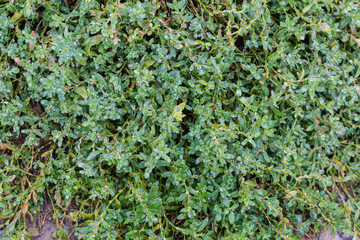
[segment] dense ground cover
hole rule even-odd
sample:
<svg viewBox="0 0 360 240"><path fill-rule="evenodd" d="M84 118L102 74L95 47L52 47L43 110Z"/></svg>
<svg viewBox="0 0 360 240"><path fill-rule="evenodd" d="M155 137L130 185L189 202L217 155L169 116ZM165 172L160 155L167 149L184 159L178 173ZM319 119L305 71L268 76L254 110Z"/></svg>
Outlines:
<svg viewBox="0 0 360 240"><path fill-rule="evenodd" d="M316 1L214 0L132 1L62 0L0 0L0 225L4 239L26 239L32 236L28 223L43 214L45 204L52 207L48 212L57 227L57 237L65 239L72 231L81 239L295 239L320 231L325 224L346 231L359 231L360 199L359 162L360 110L360 7L357 1L320 0ZM345 199L336 201L340 189Z"/></svg>

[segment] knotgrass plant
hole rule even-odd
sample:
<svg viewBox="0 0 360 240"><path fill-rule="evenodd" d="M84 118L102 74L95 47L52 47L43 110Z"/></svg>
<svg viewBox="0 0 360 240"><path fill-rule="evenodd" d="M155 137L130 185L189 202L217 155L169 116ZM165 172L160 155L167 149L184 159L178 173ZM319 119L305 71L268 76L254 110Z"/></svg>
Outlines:
<svg viewBox="0 0 360 240"><path fill-rule="evenodd" d="M52 204L52 217L57 225L56 237L65 240L71 231L62 224L64 218L70 219L78 239L296 239L319 231L326 225L347 232L359 232L360 201L359 197L360 75L360 10L358 1L322 0L318 1L214 0L131 1L95 0L64 1L60 0L0 0L0 7L0 194L0 229L4 228L3 239L31 239L26 220L41 212L41 206L48 202ZM346 201L335 202L339 188L350 189Z"/></svg>

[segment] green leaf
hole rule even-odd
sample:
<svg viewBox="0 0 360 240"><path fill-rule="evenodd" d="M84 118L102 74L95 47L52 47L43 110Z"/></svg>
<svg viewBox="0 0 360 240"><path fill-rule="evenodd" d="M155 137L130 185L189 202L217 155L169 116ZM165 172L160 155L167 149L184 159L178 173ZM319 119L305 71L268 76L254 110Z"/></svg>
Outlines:
<svg viewBox="0 0 360 240"><path fill-rule="evenodd" d="M233 212L230 212L229 217L228 216L230 224L234 224L235 222L235 217Z"/></svg>
<svg viewBox="0 0 360 240"><path fill-rule="evenodd" d="M98 156L100 152L98 151L94 151L90 153L86 159L88 161L92 160L93 159L97 156Z"/></svg>
<svg viewBox="0 0 360 240"><path fill-rule="evenodd" d="M306 13L313 7L314 3L312 3L303 8L302 13L305 14Z"/></svg>
<svg viewBox="0 0 360 240"><path fill-rule="evenodd" d="M79 55L75 55L74 57L77 63L79 63L81 65L86 65L87 64L86 60L87 58L83 56Z"/></svg>
<svg viewBox="0 0 360 240"><path fill-rule="evenodd" d="M197 231L197 232L201 232L208 224L208 218L205 218L201 223L198 228Z"/></svg>
<svg viewBox="0 0 360 240"><path fill-rule="evenodd" d="M83 45L89 45L94 46L100 44L104 39L104 37L100 34L98 35L97 35L90 37L85 41L84 41Z"/></svg>
<svg viewBox="0 0 360 240"><path fill-rule="evenodd" d="M354 78L358 78L360 75L360 64L357 65L357 70L354 76Z"/></svg>
<svg viewBox="0 0 360 240"><path fill-rule="evenodd" d="M275 52L271 54L268 58L270 60L274 61L278 59L279 57L279 53L280 52L276 51Z"/></svg>
<svg viewBox="0 0 360 240"><path fill-rule="evenodd" d="M286 115L286 114L278 110L276 107L272 106L271 107L272 111L274 112L276 116L283 117L287 116Z"/></svg>

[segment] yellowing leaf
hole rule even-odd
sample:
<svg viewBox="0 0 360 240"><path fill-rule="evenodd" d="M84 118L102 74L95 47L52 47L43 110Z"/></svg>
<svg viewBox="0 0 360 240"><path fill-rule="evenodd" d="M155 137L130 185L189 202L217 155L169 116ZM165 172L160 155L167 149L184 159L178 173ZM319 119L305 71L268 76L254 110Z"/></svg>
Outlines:
<svg viewBox="0 0 360 240"><path fill-rule="evenodd" d="M304 76L305 72L303 67L302 72L302 73L299 80L302 80Z"/></svg>
<svg viewBox="0 0 360 240"><path fill-rule="evenodd" d="M41 158L44 158L48 156L52 151L48 151L44 153L41 155Z"/></svg>
<svg viewBox="0 0 360 240"><path fill-rule="evenodd" d="M258 184L254 181L252 180L248 180L244 182L245 184L251 187L256 187L257 185Z"/></svg>
<svg viewBox="0 0 360 240"><path fill-rule="evenodd" d="M7 144L0 142L0 149L8 149L9 150L14 151L17 149L13 147L12 147Z"/></svg>
<svg viewBox="0 0 360 240"><path fill-rule="evenodd" d="M176 106L175 105L174 111L172 117L173 117L178 121L182 121L182 118L186 116L185 114L182 114L183 109L184 110L186 102L184 102L180 104Z"/></svg>
<svg viewBox="0 0 360 240"><path fill-rule="evenodd" d="M34 42L30 40L28 43L28 46L31 51L34 47L35 45L35 43Z"/></svg>
<svg viewBox="0 0 360 240"><path fill-rule="evenodd" d="M16 175L11 175L9 179L7 180L10 182L12 182L16 177Z"/></svg>
<svg viewBox="0 0 360 240"><path fill-rule="evenodd" d="M69 219L70 221L75 222L76 220L70 216L69 215L65 215L65 217Z"/></svg>
<svg viewBox="0 0 360 240"><path fill-rule="evenodd" d="M149 67L153 65L155 62L155 60L149 60L147 61L146 61L144 65L146 66L144 67Z"/></svg>
<svg viewBox="0 0 360 240"><path fill-rule="evenodd" d="M284 197L287 199L289 199L295 197L297 193L297 191L291 191Z"/></svg>
<svg viewBox="0 0 360 240"><path fill-rule="evenodd" d="M33 30L30 35L34 37L36 41L36 34Z"/></svg>
<svg viewBox="0 0 360 240"><path fill-rule="evenodd" d="M83 212L79 212L80 214L81 215L86 218L91 218L94 214L95 213L89 214Z"/></svg>
<svg viewBox="0 0 360 240"><path fill-rule="evenodd" d="M22 209L22 213L25 215L27 213L29 205L29 200L30 194L25 201L25 202Z"/></svg>
<svg viewBox="0 0 360 240"><path fill-rule="evenodd" d="M33 195L33 199L36 204L38 201L38 196L36 192L34 190Z"/></svg>
<svg viewBox="0 0 360 240"><path fill-rule="evenodd" d="M14 60L19 66L21 64L21 60L18 58L14 58Z"/></svg>
<svg viewBox="0 0 360 240"><path fill-rule="evenodd" d="M337 166L341 167L342 165L342 163L337 160L334 161Z"/></svg>
<svg viewBox="0 0 360 240"><path fill-rule="evenodd" d="M351 38L354 42L358 44L359 47L360 45L360 39L358 39L352 35L351 34Z"/></svg>
<svg viewBox="0 0 360 240"><path fill-rule="evenodd" d="M322 23L321 25L321 29L319 29L323 32L330 33L331 31L331 27L326 23Z"/></svg>
<svg viewBox="0 0 360 240"><path fill-rule="evenodd" d="M119 41L120 40L116 37L114 37L113 42L114 45L117 45Z"/></svg>
<svg viewBox="0 0 360 240"><path fill-rule="evenodd" d="M21 17L21 13L17 12L12 16L14 17L12 17L14 21L15 21Z"/></svg>
<svg viewBox="0 0 360 240"><path fill-rule="evenodd" d="M77 93L85 99L89 98L88 97L87 91L85 87L81 86L82 87L77 87L75 90L76 94Z"/></svg>
<svg viewBox="0 0 360 240"><path fill-rule="evenodd" d="M23 36L23 34L21 30L19 28L17 24L15 28L16 36L19 37Z"/></svg>

